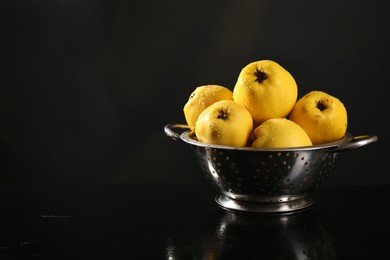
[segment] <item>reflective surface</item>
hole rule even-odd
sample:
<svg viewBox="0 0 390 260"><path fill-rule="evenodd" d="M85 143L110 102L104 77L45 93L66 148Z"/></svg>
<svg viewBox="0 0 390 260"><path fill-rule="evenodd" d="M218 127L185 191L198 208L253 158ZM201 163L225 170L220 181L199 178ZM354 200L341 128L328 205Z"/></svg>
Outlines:
<svg viewBox="0 0 390 260"><path fill-rule="evenodd" d="M266 214L270 213L289 214L293 214L301 210L305 209L313 204L313 200L309 196L305 196L284 202L273 203L261 202L263 203L243 201L232 199L225 195L219 194L215 199L218 205L227 210L235 212L240 211L240 212L257 213L261 213Z"/></svg>
<svg viewBox="0 0 390 260"><path fill-rule="evenodd" d="M211 229L203 238L199 240L196 249L191 252L187 252L188 259L191 254L195 254L197 259L265 259L333 259L337 259L337 254L331 239L326 230L319 221L317 217L312 211L308 210L299 214L263 216L248 214L229 212L221 213L219 217L215 219L215 230Z"/></svg>
<svg viewBox="0 0 390 260"><path fill-rule="evenodd" d="M232 212L221 209L214 200L217 193L206 185L177 185L49 185L45 186L31 185L1 185L0 197L2 212L0 219L0 258L4 259L29 257L33 256L38 259L294 259L387 259L390 255L387 249L390 226L388 219L390 211L387 206L389 186L325 186L314 194L315 203L309 208L298 213L285 215L272 214L264 215Z"/></svg>
<svg viewBox="0 0 390 260"><path fill-rule="evenodd" d="M325 144L303 147L279 149L266 149L247 147L232 147L198 142L194 132L188 130L188 126L181 124L167 124L164 128L165 134L173 140L181 140L186 145L190 145L195 154L195 159L198 163L200 168L210 181L222 194L216 198L218 204L227 209L237 211L263 213L287 213L306 208L313 204L309 194L320 187L327 179L329 175L333 170L339 152L359 148L377 141L377 135L371 135L353 136L350 132L341 140Z"/></svg>

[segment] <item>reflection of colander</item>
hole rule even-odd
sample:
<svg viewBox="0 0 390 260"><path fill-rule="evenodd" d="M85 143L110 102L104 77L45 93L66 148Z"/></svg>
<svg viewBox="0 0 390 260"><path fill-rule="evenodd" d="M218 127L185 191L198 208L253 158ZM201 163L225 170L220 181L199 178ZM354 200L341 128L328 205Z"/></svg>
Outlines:
<svg viewBox="0 0 390 260"><path fill-rule="evenodd" d="M370 135L354 136L349 133L340 141L319 145L288 149L258 149L247 147L239 148L208 144L197 141L193 132L189 130L187 125L179 124L169 124L164 127L166 135L175 140L180 140L191 145L194 151L202 169L221 193L216 198L216 202L224 209L241 211L265 213L286 213L302 209L312 205L313 201L309 194L323 184L333 168L339 152L358 148L377 141L377 135Z"/></svg>

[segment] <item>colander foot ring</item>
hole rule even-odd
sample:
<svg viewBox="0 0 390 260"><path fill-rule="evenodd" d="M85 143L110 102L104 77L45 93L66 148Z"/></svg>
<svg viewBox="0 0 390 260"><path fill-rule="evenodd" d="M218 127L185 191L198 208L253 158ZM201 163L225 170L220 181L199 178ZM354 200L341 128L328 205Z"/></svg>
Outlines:
<svg viewBox="0 0 390 260"><path fill-rule="evenodd" d="M308 195L298 199L285 202L270 203L268 202L252 202L232 199L227 196L223 194L220 194L216 196L215 200L218 205L224 209L234 211L239 211L257 213L293 213L305 209L313 204L313 200Z"/></svg>

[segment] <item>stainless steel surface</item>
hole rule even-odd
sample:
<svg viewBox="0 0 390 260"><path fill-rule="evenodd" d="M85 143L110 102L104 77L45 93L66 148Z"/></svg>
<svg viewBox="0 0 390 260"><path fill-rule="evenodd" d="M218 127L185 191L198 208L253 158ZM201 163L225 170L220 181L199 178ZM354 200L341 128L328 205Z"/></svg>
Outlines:
<svg viewBox="0 0 390 260"><path fill-rule="evenodd" d="M280 202L282 201L277 201L273 203L256 202L256 203L252 202L237 200L230 198L223 194L219 194L215 199L218 205L225 209L233 211L241 211L259 213L290 213L305 209L313 204L313 200L308 196L301 196L300 198L288 201Z"/></svg>
<svg viewBox="0 0 390 260"><path fill-rule="evenodd" d="M177 132L175 132L179 129L184 130L189 130L189 126L188 126L184 124L169 124L164 127L164 131L167 136L175 140L180 140L181 138L179 133ZM175 129L176 131L172 130Z"/></svg>
<svg viewBox="0 0 390 260"><path fill-rule="evenodd" d="M354 136L349 132L342 140L322 145L316 145L304 147L283 149L263 149L247 147L240 148L209 144L198 142L193 132L189 130L187 125L179 124L167 124L164 129L167 136L191 145L202 170L210 180L223 195L216 200L219 205L226 209L253 212L288 212L304 208L312 204L309 194L323 184L332 171L339 152L355 149L377 141L377 136L371 135Z"/></svg>

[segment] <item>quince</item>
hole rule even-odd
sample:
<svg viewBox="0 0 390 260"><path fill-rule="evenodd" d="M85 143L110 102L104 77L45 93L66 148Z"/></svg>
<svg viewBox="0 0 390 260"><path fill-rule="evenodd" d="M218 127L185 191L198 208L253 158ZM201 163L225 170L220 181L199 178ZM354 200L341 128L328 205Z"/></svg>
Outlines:
<svg viewBox="0 0 390 260"><path fill-rule="evenodd" d="M252 142L251 147L262 148L289 148L296 147L311 146L312 142L307 134L299 125L292 121L286 118L273 118L267 120L258 126L253 132L253 137L254 141Z"/></svg>
<svg viewBox="0 0 390 260"><path fill-rule="evenodd" d="M345 136L348 122L347 111L343 103L337 98L323 91L313 90L299 99L295 105L290 115L290 119L298 124L307 132L313 144L321 144L339 140Z"/></svg>
<svg viewBox="0 0 390 260"><path fill-rule="evenodd" d="M298 89L295 79L288 71L276 62L271 60L261 60L247 64L241 71L233 90L233 100L249 110L256 124L258 125L268 119L286 117L291 111L297 101Z"/></svg>
<svg viewBox="0 0 390 260"><path fill-rule="evenodd" d="M222 100L214 103L201 112L195 125L195 134L200 142L237 147L242 147L247 146L248 141L253 129L253 122L251 114L246 108L231 100Z"/></svg>
<svg viewBox="0 0 390 260"><path fill-rule="evenodd" d="M233 100L233 94L231 90L223 86L217 85L204 85L202 86L198 86L190 95L188 100L184 106L183 110L186 122L190 129L194 130L195 124L197 120L200 113L206 108L212 104L218 101L223 100Z"/></svg>

